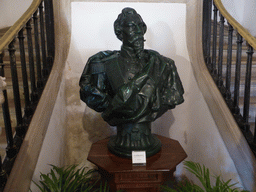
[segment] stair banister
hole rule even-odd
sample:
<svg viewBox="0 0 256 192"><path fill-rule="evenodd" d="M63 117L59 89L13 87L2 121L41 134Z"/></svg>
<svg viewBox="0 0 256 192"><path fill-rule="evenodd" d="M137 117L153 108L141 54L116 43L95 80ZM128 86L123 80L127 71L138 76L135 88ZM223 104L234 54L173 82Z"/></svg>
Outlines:
<svg viewBox="0 0 256 192"><path fill-rule="evenodd" d="M256 156L256 144L253 138L256 137L256 132L253 137L253 133L253 132L249 123L250 94L251 88L251 77L253 54L256 47L256 38L254 37L241 25L227 12L222 3L221 0L213 0L213 5L212 4L212 0L204 0L204 6L208 9L204 13L204 15L208 15L207 11L211 11L211 7L213 6L213 28L211 33L209 33L211 30L211 26L212 18L210 17L205 18L204 23L204 27L209 29L208 30L204 29L203 32L204 33L203 37L209 39L203 42L204 53L205 61L210 72L215 82L226 101L226 102L234 116L238 125L243 133L251 148ZM235 69L234 91L232 97L230 88L231 80L232 43L233 34L233 30L235 30L237 34L236 59L232 60L236 62ZM223 50L224 28L224 24L226 20L229 28L228 33L228 42L226 70L226 74L223 74ZM245 41L248 48L247 53L247 61L246 68L244 89L243 93L241 94L242 57L243 43ZM242 94L244 94L243 105L243 113L240 109L240 102ZM218 43L219 51L217 56L216 54L217 46L217 36L219 41ZM218 59L218 66L216 66L216 59ZM212 49L212 53L206 49ZM224 78L226 80L225 85L223 82ZM216 25L219 20L219 27ZM216 16L219 12L219 18Z"/></svg>
<svg viewBox="0 0 256 192"><path fill-rule="evenodd" d="M220 125L219 130L230 154L233 159L244 185L248 189L253 191L256 189L255 180L256 175L255 174L256 167L255 167L256 143L255 144L256 133L254 133L254 140L251 129L253 129L248 122L249 116L250 88L251 90L251 77L253 50L256 50L256 39L241 25L230 15L224 7L221 0L204 0L204 7L203 28L202 32L204 38L202 43L203 45L204 60L213 80L224 99L223 107L219 106L221 99L215 103L216 107L211 104L209 106L214 109L218 106L220 107L222 116L230 116L231 113L236 122L233 126L227 126L232 120L232 118L227 119L216 117L216 123ZM247 60L245 78L245 88L241 94L241 78L242 70L241 66L243 42L245 42L248 48L247 52ZM227 21L228 44L227 47L227 60L223 61L223 24ZM233 31L236 31L237 52L232 54L232 49ZM232 57L235 57L235 73L231 71ZM244 95L243 104L243 113L239 106L242 100L240 95ZM230 110L224 113L224 106L228 106ZM231 87L232 81L234 84L234 92ZM231 74L235 75L234 81L231 78ZM216 54L217 48L219 48L219 55ZM225 69L223 64L225 61L226 65ZM223 69L227 72L222 74ZM208 103L213 103L209 99ZM218 58L218 63L215 62Z"/></svg>
<svg viewBox="0 0 256 192"><path fill-rule="evenodd" d="M63 77L63 73L70 45L70 22L67 18L71 18L70 5L70 0L65 1L65 2L57 0L43 0L47 1L47 5L53 5L53 10L49 11L47 17L52 18L54 14L54 20L58 21L57 23L52 21L48 24L52 29L54 25L54 30L58 36L55 36L55 40L52 40L53 36L48 37L53 45L59 45L55 47L53 46L49 49L47 47L47 43L45 45L41 44L41 47L45 47L47 51L41 54L48 56L47 60L43 61L43 74L42 72L44 82L44 75L49 76L36 109L30 123L28 130L14 164L3 192L14 192L29 191L29 190L34 172L37 165L40 154L49 125L51 122L53 112L54 114L54 109L59 93L64 94L63 86L61 86ZM32 15L39 4L39 15L44 12L41 4L41 0L34 0L29 8L24 15ZM23 28L22 25L26 24L29 18L26 19L22 18L15 24L18 31ZM18 34L10 29L9 34ZM65 106L60 114L65 114ZM65 130L64 125L60 124L59 126ZM54 154L49 154L49 158L54 157ZM45 40L47 41L47 34L45 34ZM19 21L23 24L18 24Z"/></svg>
<svg viewBox="0 0 256 192"><path fill-rule="evenodd" d="M242 183L245 189L252 191L256 191L256 185L255 181L256 175L256 159L245 138L239 128L226 102L216 84L216 78L211 78L212 73L218 74L212 66L212 59L209 54L212 53L212 47L209 46L211 42L209 37L209 33L214 24L211 21L213 17L212 6L212 0L204 0L200 1L187 1L187 17L188 21L186 26L187 40L187 45L191 63L196 80L219 131L230 157L233 161ZM231 35L233 30L233 29L231 25L230 30ZM232 35L228 38L232 41ZM225 13L221 15L225 17ZM193 14L197 15L192 17ZM216 68L217 66L217 60L216 62Z"/></svg>
<svg viewBox="0 0 256 192"><path fill-rule="evenodd" d="M44 99L40 101L38 106L39 110L36 111L32 120L29 130L25 139L26 143L30 146L22 146L17 159L21 160L21 164L15 164L14 167L15 173L10 175L10 181L8 181L6 191L13 191L14 188L17 191L26 191L29 187L33 172L42 143L56 98L62 77L62 71L64 67L66 56L63 57L62 53L68 52L70 38L69 23L65 19L70 12L66 9L63 12L63 7L68 7L67 5L71 1L65 1L66 5L61 3L60 1L54 1L55 11L59 9L62 10L55 15L55 19L59 22L54 26L56 27L58 36L56 40L58 45L56 48L54 65L45 90L43 93L42 98L53 98L50 100ZM209 74L206 70L206 67L201 65L203 62L201 50L201 41L197 39L202 38L201 29L202 29L201 18L202 9L201 4L204 1L192 0L183 2L187 2L187 14L191 22L187 22L187 31L188 47L190 51L191 59L194 70L201 89L209 105L209 108L216 108L216 100L221 100L220 104L217 108L224 105L223 104L222 100L216 92L215 88L211 89L213 86L213 82L209 78ZM235 134L236 130L229 136L235 135L234 138L228 138L227 143L232 143L229 150L231 153L234 148L235 154L233 154L234 160L236 155L241 160L240 165L238 162L238 167L242 170L251 170L251 166L244 163L248 158L248 154L250 152L243 148L245 144L239 136ZM231 121L221 120L215 123L220 126L232 127L237 126ZM227 116L230 118L230 114L226 113L221 114L213 110L212 110L215 116L223 118ZM31 155L23 158L26 153ZM195 36L190 34L196 34L196 39ZM218 98L213 100L212 97ZM226 130L221 133L225 134ZM188 24L192 22L192 26ZM226 112L226 108L222 110ZM251 182L249 178L247 182ZM235 144L233 146L233 140ZM236 150L238 147L238 153ZM33 140L29 139L33 138Z"/></svg>
<svg viewBox="0 0 256 192"><path fill-rule="evenodd" d="M223 5L221 0L214 0L214 3L218 9L224 17L233 27L248 43L249 44L253 47L254 50L256 50L256 38L249 33L247 29L246 29L231 16L227 11Z"/></svg>
<svg viewBox="0 0 256 192"><path fill-rule="evenodd" d="M27 10L14 24L4 35L0 40L0 52L2 52L5 47L8 46L13 39L24 26L31 17L36 10L37 8L40 4L42 0L33 0L33 1L30 6Z"/></svg>
<svg viewBox="0 0 256 192"><path fill-rule="evenodd" d="M7 154L3 162L3 167L0 162L0 181L4 181L0 185L0 191L28 191L30 184L47 129L55 101L57 97L62 77L62 72L66 58L67 53L62 54L58 54L57 64L53 65L55 54L55 49L53 11L53 0L33 0L30 6L27 10L4 35L0 38L0 76L5 74L5 68L9 63L3 63L4 51L8 48L10 59L11 73L13 88L17 122L15 127L16 131L13 138L11 120L5 117L5 126L8 143L6 150ZM16 58L16 51L20 50L20 57L22 72L22 81L18 81L20 74L17 77ZM4 90L5 101L3 105L4 116L10 116L7 92ZM25 37L28 41L28 48L31 54L30 59L26 60ZM66 40L61 42L67 50L69 47L69 39L66 32ZM25 104L24 110L20 104L21 100L20 95L24 94ZM36 45L36 59L34 62L33 48L32 40ZM64 16L61 14L57 14L57 19ZM9 175L6 185L5 186L6 175ZM57 8L59 6L59 2L54 2ZM19 45L14 44L17 39L19 41ZM30 62L30 70L27 71L27 67ZM49 73L51 69L56 69L53 73ZM44 87L49 90L44 90L43 95L42 92ZM23 88L18 84L23 83ZM33 28L34 33L30 33ZM62 33L67 31L63 29ZM50 82L46 80L51 78ZM5 107L9 109L4 111ZM33 22L33 26L29 25Z"/></svg>

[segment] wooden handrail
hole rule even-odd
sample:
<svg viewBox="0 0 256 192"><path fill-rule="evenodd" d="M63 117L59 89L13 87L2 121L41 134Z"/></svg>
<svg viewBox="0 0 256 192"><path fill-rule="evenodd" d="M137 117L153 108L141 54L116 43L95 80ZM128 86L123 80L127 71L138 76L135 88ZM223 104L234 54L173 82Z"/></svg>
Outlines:
<svg viewBox="0 0 256 192"><path fill-rule="evenodd" d="M205 59L203 53L203 41L201 41L202 37L203 29L202 23L203 19L203 0L190 0L187 4L187 20L186 24L187 46L192 68L197 82L200 90L208 106L214 120L218 128L219 133L222 138L230 157L233 161L235 166L243 185L247 190L252 191L256 191L255 177L256 179L256 159L235 120L231 112L227 106L210 73L205 63ZM234 26L238 28L239 24ZM250 42L255 38L251 38ZM233 24L231 20L235 19L228 20ZM230 18L232 17L227 13ZM219 3L218 6L220 8Z"/></svg>
<svg viewBox="0 0 256 192"><path fill-rule="evenodd" d="M16 159L10 175L9 176L5 187L4 192L14 192L29 191L33 175L38 162L39 157L51 119L59 92L63 93L64 89L61 85L63 78L63 71L65 67L67 56L69 52L70 42L71 37L70 33L71 25L67 17L71 19L70 4L65 4L65 2L57 0L53 0L54 18L57 22L54 23L54 29L56 33L55 40L56 47L55 48L54 62L52 66L52 69L37 107L29 126L28 130ZM39 5L42 0L34 0L29 9L24 15L26 15L34 11L32 7ZM65 130L63 121L56 123L64 130ZM56 154L52 153L47 158L55 157ZM26 22L26 19L23 20L19 19L20 22ZM64 114L64 110L60 113L60 114ZM61 108L57 107L58 111ZM63 137L63 142L64 142L65 137ZM19 27L17 25L17 32ZM55 163L51 162L49 163L53 164Z"/></svg>
<svg viewBox="0 0 256 192"><path fill-rule="evenodd" d="M222 0L214 0L214 2L216 6L220 12L233 27L248 43L252 46L255 51L256 49L256 38L252 36L248 30L246 29L233 18L228 12L223 5L221 1Z"/></svg>
<svg viewBox="0 0 256 192"><path fill-rule="evenodd" d="M6 46L11 42L18 33L24 26L31 17L31 15L35 12L42 1L43 0L33 0L33 1L30 6L27 10L14 24L2 37L0 40L0 54Z"/></svg>

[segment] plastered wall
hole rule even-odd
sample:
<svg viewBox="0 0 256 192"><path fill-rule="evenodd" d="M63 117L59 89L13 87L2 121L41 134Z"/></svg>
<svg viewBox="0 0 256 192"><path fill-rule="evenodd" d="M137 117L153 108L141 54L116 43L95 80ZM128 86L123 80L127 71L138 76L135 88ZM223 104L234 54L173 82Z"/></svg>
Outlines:
<svg viewBox="0 0 256 192"><path fill-rule="evenodd" d="M255 13L256 7L256 1L254 0L222 0L222 2L227 11L244 27L254 36L256 36L256 11Z"/></svg>
<svg viewBox="0 0 256 192"><path fill-rule="evenodd" d="M11 26L18 20L31 4L32 2L32 0L1 0L0 3L0 9L1 7L0 16L0 29L3 28Z"/></svg>

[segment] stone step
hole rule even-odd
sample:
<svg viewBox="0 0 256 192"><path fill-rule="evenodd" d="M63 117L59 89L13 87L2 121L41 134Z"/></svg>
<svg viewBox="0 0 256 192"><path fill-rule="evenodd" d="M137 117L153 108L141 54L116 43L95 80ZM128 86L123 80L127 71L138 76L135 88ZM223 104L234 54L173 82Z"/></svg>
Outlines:
<svg viewBox="0 0 256 192"><path fill-rule="evenodd" d="M236 47L237 45L237 38L235 34L233 34L232 43L233 47ZM228 36L224 36L223 41L223 45L225 45L223 46L228 45ZM247 47L246 42L244 39L242 43L243 47L245 47L243 46ZM219 36L217 36L217 40L216 43L218 47L219 41ZM211 37L211 45L213 42L213 37Z"/></svg>
<svg viewBox="0 0 256 192"><path fill-rule="evenodd" d="M247 58L247 50L242 50L241 55L241 59L242 63L246 64ZM236 57L237 53L236 55L237 50L232 50L232 62L236 61ZM223 50L223 61L225 61L227 60L228 51L227 50ZM216 60L218 63L218 50L216 53ZM255 61L256 59L256 55L253 55L253 61ZM224 64L226 62L222 63ZM211 54L212 56L212 53Z"/></svg>
<svg viewBox="0 0 256 192"><path fill-rule="evenodd" d="M20 54L19 41L17 38L14 44L15 51L15 55L21 55ZM8 46L4 48L4 58L7 58L9 61L9 55ZM28 47L27 40L25 37L24 42L24 50L26 54L28 51ZM34 39L32 39L33 45L33 50L35 56L35 46ZM41 42L39 42L39 45L41 49ZM19 58L17 56L15 57Z"/></svg>
<svg viewBox="0 0 256 192"><path fill-rule="evenodd" d="M244 78L246 74L247 63L248 62L244 61L242 62L241 63L241 77ZM233 61L231 67L231 75L233 76L235 75L236 67L236 63L237 62ZM251 73L253 74L256 74L256 61L253 61L252 64L252 68L251 71L252 69ZM226 71L227 70L226 66L226 62L224 60L223 62L223 77L225 77Z"/></svg>
<svg viewBox="0 0 256 192"><path fill-rule="evenodd" d="M5 66L4 68L5 74L6 82L10 82L12 81L11 70L10 64L6 62L4 62ZM17 62L16 65L18 79L20 83L21 85L22 83L22 70L20 62ZM27 70L28 82L30 79L29 67L28 63L26 69ZM36 73L36 66L34 63L35 71L35 76L37 76Z"/></svg>
<svg viewBox="0 0 256 192"><path fill-rule="evenodd" d="M242 50L246 50L247 52L248 46L245 44L242 45ZM227 50L228 49L228 45L226 42L223 46L223 50ZM232 50L237 50L237 45L236 44L232 44ZM219 47L217 43L217 50L219 50Z"/></svg>
<svg viewBox="0 0 256 192"><path fill-rule="evenodd" d="M10 59L10 56L8 52L5 52L3 59L4 62L9 63ZM20 55L20 51L18 50L16 51L15 52L15 60L18 62L20 62L21 60ZM28 61L29 61L29 56L28 51L25 51L25 60ZM34 54L34 61L36 59L35 52ZM20 63L18 63L16 63L18 64Z"/></svg>
<svg viewBox="0 0 256 192"><path fill-rule="evenodd" d="M251 85L250 94L251 98L252 98L256 97L256 78L255 78L251 81ZM244 95L245 86L243 81L241 81L240 84L239 93L239 97L240 95L241 99L245 96ZM232 81L231 84L231 94L235 93L234 92L234 81ZM249 99L254 102L256 100L254 99Z"/></svg>
<svg viewBox="0 0 256 192"><path fill-rule="evenodd" d="M256 104L250 104L249 113L249 117L248 122L250 126L250 130L254 136L255 130L255 122L256 112L255 114L256 108ZM240 113L243 114L243 104L239 106L240 108ZM243 100L242 101L243 103Z"/></svg>

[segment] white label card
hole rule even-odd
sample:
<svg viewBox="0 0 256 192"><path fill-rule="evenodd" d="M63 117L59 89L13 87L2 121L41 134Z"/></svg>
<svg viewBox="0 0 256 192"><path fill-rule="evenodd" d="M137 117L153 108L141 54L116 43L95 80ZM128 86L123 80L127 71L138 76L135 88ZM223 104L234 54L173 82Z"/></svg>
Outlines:
<svg viewBox="0 0 256 192"><path fill-rule="evenodd" d="M146 164L146 151L132 151L132 164Z"/></svg>

